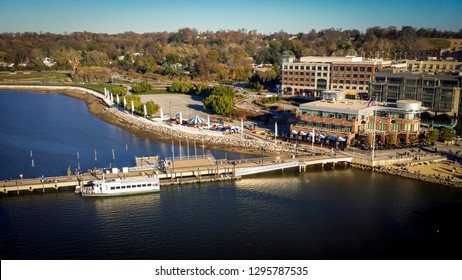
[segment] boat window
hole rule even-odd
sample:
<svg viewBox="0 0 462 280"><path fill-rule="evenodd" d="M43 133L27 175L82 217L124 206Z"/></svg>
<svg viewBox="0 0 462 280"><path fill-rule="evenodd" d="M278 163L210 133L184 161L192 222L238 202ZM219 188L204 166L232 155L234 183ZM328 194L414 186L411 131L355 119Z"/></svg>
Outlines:
<svg viewBox="0 0 462 280"><path fill-rule="evenodd" d="M123 189L124 189L127 187L125 186L120 187Z"/></svg>
<svg viewBox="0 0 462 280"><path fill-rule="evenodd" d="M120 189L120 186L117 186L116 189Z"/></svg>
<svg viewBox="0 0 462 280"><path fill-rule="evenodd" d="M133 186L128 185L125 187L130 188Z"/></svg>
<svg viewBox="0 0 462 280"><path fill-rule="evenodd" d="M146 187L146 184L143 184L142 187Z"/></svg>
<svg viewBox="0 0 462 280"><path fill-rule="evenodd" d="M109 189L114 190L115 190L115 187L112 187Z"/></svg>
<svg viewBox="0 0 462 280"><path fill-rule="evenodd" d="M141 185L137 185L137 187L141 187Z"/></svg>

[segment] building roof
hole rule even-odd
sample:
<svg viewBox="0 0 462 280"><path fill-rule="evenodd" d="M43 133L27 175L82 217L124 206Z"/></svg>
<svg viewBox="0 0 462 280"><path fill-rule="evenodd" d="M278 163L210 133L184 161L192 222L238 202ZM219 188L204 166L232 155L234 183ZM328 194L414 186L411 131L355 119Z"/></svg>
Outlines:
<svg viewBox="0 0 462 280"><path fill-rule="evenodd" d="M394 73L387 71L380 71L375 74L375 77L381 77L396 78L417 79L437 79L456 80L456 82L459 78L459 76L457 76L441 73L435 74L413 73L408 72Z"/></svg>
<svg viewBox="0 0 462 280"><path fill-rule="evenodd" d="M336 102L322 100L306 103L300 105L300 109L311 110L319 110L333 112L341 113L356 114L362 111L367 111L376 109L377 106L369 106L369 101L361 101L357 100L343 99L345 100L334 101Z"/></svg>

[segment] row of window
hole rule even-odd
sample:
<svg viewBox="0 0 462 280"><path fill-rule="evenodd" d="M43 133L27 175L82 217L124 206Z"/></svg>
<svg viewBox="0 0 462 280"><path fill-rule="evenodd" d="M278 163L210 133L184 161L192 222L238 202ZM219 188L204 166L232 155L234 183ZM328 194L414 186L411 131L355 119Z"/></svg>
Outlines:
<svg viewBox="0 0 462 280"><path fill-rule="evenodd" d="M328 73L324 72L325 73L317 72L318 73L312 72L290 72L284 71L283 74L285 76L294 76L292 75L299 76L297 75L306 76L314 76L314 75L326 77L328 76ZM307 75L304 75L305 74Z"/></svg>
<svg viewBox="0 0 462 280"><path fill-rule="evenodd" d="M418 131L419 129L419 124L403 124L405 125L398 123L392 123L391 126L391 131ZM383 131L388 131L387 124L379 124L378 126L378 130ZM374 129L375 125L375 122L369 122L368 125L368 129Z"/></svg>
<svg viewBox="0 0 462 280"><path fill-rule="evenodd" d="M315 129L329 130L341 132L351 132L351 126L334 125L330 124L314 122L308 122L300 121L299 120L298 125L302 126L315 127Z"/></svg>
<svg viewBox="0 0 462 280"><path fill-rule="evenodd" d="M151 183L147 183L149 184L140 184L134 185L120 186L110 187L111 190L128 189L135 188L147 187L151 187L155 185Z"/></svg>
<svg viewBox="0 0 462 280"><path fill-rule="evenodd" d="M420 65L418 64L414 64L409 66L409 69L420 69L420 68L425 70L426 69L432 70L433 69L440 70L438 69L444 70L448 69L449 70L455 70L459 68L460 70L460 63L459 65L449 64L451 65L441 64L424 64Z"/></svg>
<svg viewBox="0 0 462 280"><path fill-rule="evenodd" d="M372 66L337 66L333 66L333 71L345 71L349 72L353 71L354 72L358 72L358 70L361 72L372 72ZM380 69L376 68L376 72L377 71Z"/></svg>
<svg viewBox="0 0 462 280"><path fill-rule="evenodd" d="M359 90L364 91L362 90L367 90L368 88L367 86L363 87L364 86L360 86L352 85L353 86L347 85L333 85L332 88L335 89L346 89Z"/></svg>
<svg viewBox="0 0 462 280"><path fill-rule="evenodd" d="M317 66L299 65L284 65L284 69L287 70L287 69L294 70L305 70L324 71L328 71L330 70L329 66Z"/></svg>

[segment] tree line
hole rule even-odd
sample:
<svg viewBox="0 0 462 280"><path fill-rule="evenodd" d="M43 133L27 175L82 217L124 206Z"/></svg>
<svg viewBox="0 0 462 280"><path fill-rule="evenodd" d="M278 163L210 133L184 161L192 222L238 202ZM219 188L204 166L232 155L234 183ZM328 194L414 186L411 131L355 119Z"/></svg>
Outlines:
<svg viewBox="0 0 462 280"><path fill-rule="evenodd" d="M281 55L310 56L331 56L360 55L367 57L385 56L392 59L398 53L408 53L412 50L448 45L446 38L462 38L462 29L457 32L451 31L443 31L432 28L417 28L409 26L397 27L391 26L386 28L378 27L371 27L364 32L354 29L345 30L332 28L317 31L313 29L305 33L291 34L281 31L271 34L262 34L242 29L199 32L195 29L183 28L175 32L158 32L138 34L133 32L114 34L79 32L64 34L26 32L22 33L0 33L0 62L15 63L13 68L4 68L0 70L58 70L73 71L73 78L80 81L85 80L85 73L95 69L108 69L113 72L138 74L146 79L160 80L229 81L239 81L252 82L257 89L262 84L270 83L277 79L280 59ZM252 64L273 64L272 68L267 71L255 74L252 67ZM55 64L49 68L43 61L48 56Z"/></svg>

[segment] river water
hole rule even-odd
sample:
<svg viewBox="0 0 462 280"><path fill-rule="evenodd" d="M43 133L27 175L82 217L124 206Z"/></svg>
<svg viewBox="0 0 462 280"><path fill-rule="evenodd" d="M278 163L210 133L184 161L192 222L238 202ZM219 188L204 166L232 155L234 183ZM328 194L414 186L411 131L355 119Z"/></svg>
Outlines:
<svg viewBox="0 0 462 280"><path fill-rule="evenodd" d="M288 170L246 177L242 180L163 188L160 193L103 199L83 198L72 192L49 192L44 194L6 195L0 197L0 259L460 259L461 240L460 217L462 213L462 191L418 181L346 167L327 169L313 167L300 175L297 170ZM84 169L113 165L120 166L134 165L133 156L158 155L162 157L171 155L171 144L139 138L100 120L89 113L83 101L56 94L40 94L24 91L0 91L0 178L17 178L20 172L26 177L64 175L69 165L75 169L78 164ZM241 158L249 156L205 149L205 153L211 152L218 158ZM198 148L197 154L202 154L202 148ZM97 160L93 159L96 148ZM116 156L113 161L112 148Z"/></svg>

